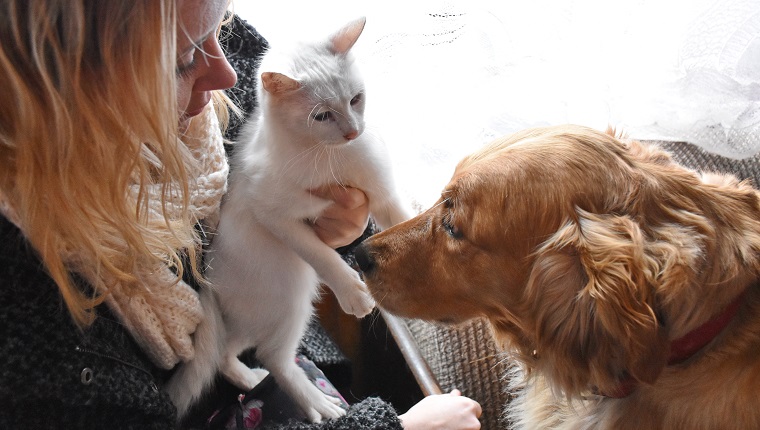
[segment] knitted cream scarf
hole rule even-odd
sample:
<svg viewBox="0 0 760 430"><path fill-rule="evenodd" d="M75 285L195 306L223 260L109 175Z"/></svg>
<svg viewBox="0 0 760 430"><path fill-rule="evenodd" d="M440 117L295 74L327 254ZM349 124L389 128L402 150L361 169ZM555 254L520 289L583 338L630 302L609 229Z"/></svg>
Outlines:
<svg viewBox="0 0 760 430"><path fill-rule="evenodd" d="M196 292L182 280L172 284L178 278L167 266L142 269L137 275L143 281L146 288L135 293L127 293L117 281L105 279L110 294L106 297L106 303L129 331L140 346L157 366L168 370L181 361L187 361L195 355L191 336L204 315ZM193 118L183 140L200 164L202 173L190 183L190 211L198 220L203 220L208 228L215 228L218 217L221 199L226 190L229 168L223 146L223 141L216 114L210 103L201 115ZM20 228L20 223L14 211L0 193L0 211ZM149 190L154 196L152 210L158 217L161 211L160 188ZM170 217L180 206L167 201L167 210Z"/></svg>
<svg viewBox="0 0 760 430"><path fill-rule="evenodd" d="M146 287L144 294L128 295L116 286L105 301L129 330L138 343L156 365L169 370L180 361L187 361L193 358L194 352L191 335L204 315L196 292L181 280L167 289L166 285L178 277L167 267L158 267L139 274L144 280ZM192 120L183 140L200 164L202 173L190 183L189 209L196 219L203 220L206 228L214 229L218 220L221 199L226 190L229 168L223 146L223 140L214 108L210 103L203 112ZM168 201L166 207L170 217L173 211L179 211L179 203ZM156 214L161 214L161 203L159 198L153 198L152 209ZM160 189L150 190L154 196L160 196Z"/></svg>

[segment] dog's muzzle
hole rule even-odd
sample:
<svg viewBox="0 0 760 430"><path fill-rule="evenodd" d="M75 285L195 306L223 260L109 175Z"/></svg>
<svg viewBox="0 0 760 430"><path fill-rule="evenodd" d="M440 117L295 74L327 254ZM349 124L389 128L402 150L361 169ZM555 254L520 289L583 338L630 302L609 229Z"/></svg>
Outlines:
<svg viewBox="0 0 760 430"><path fill-rule="evenodd" d="M363 273L369 273L373 271L375 267L375 262L370 252L369 248L364 244L360 244L355 250L355 258L359 268Z"/></svg>

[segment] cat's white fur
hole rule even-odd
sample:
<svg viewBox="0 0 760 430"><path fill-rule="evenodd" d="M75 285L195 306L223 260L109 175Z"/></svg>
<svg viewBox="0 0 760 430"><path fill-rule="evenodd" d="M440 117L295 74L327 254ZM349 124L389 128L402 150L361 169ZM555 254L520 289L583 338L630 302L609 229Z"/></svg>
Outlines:
<svg viewBox="0 0 760 430"><path fill-rule="evenodd" d="M374 302L359 275L332 249L320 240L307 220L315 220L331 202L314 196L308 191L336 183L361 189L368 195L371 214L382 229L410 218L411 210L401 203L393 184L389 159L382 141L375 135L364 131L364 85L350 50L363 30L366 21L362 18L350 23L321 43L302 44L289 51L268 50L260 62L258 89L260 105L242 132L233 158L229 192L223 205L217 234L208 253L209 265L206 274L216 290L202 289L201 301L208 316L198 329L195 340L195 358L181 367L169 382L168 390L182 416L212 380L217 367L228 380L243 390L251 390L267 373L261 369L251 370L237 359L238 354L254 346L257 357L278 383L302 408L311 421L337 417L346 412L334 400L318 390L295 363L294 358L299 342L312 315L320 280L331 289L345 312L361 317L373 310Z"/></svg>

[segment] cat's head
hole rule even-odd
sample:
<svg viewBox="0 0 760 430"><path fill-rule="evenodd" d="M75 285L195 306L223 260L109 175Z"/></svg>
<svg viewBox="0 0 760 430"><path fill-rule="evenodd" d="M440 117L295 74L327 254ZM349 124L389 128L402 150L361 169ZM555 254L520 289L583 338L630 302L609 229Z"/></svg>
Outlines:
<svg viewBox="0 0 760 430"><path fill-rule="evenodd" d="M364 29L365 17L349 23L323 41L315 43L303 43L287 53L269 51L262 60L260 67L260 83L259 87L263 109L268 110L272 121L276 121L301 141L310 144L339 145L355 139L364 132L365 89L363 80L357 68L351 49Z"/></svg>

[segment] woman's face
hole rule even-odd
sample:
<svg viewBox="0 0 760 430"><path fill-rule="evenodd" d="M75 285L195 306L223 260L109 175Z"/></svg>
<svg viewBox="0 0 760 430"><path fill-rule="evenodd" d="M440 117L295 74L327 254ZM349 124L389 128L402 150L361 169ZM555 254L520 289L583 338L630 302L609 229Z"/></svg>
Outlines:
<svg viewBox="0 0 760 430"><path fill-rule="evenodd" d="M179 132L184 132L187 128L190 118L199 114L210 101L211 91L230 88L236 83L237 75L226 59L216 36L216 32L228 6L228 0L178 0L177 4L179 20L177 34L177 101L180 114Z"/></svg>

